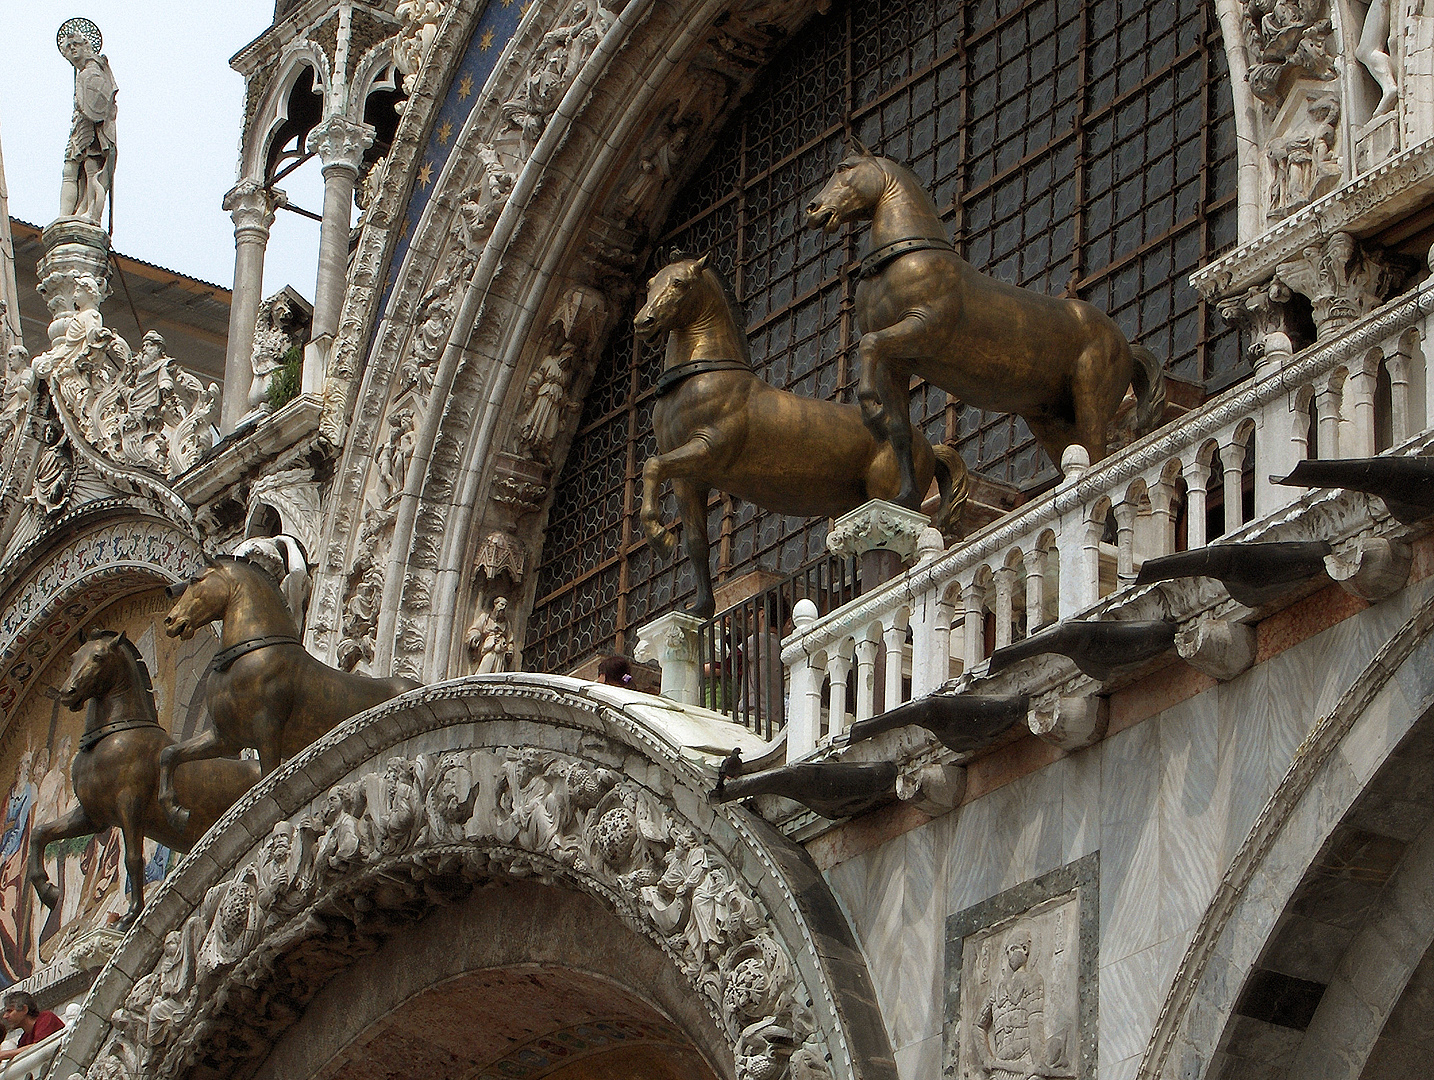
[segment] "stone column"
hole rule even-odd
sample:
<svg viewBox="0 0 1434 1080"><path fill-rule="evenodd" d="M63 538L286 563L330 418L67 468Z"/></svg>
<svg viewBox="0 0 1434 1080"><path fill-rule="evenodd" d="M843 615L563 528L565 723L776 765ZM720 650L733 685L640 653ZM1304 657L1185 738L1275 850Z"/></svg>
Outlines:
<svg viewBox="0 0 1434 1080"><path fill-rule="evenodd" d="M262 297L262 283L266 246L276 209L287 201L283 191L266 189L257 179L245 179L229 191L224 198L223 208L230 212L235 228L235 266L226 355L220 429L224 433L231 432L247 411L247 398L253 378L252 357L255 324Z"/></svg>
<svg viewBox="0 0 1434 1080"><path fill-rule="evenodd" d="M999 649L1011 644L1013 633L1013 602L1015 571L1011 567L1003 566L995 571L995 614L996 620L995 647Z"/></svg>
<svg viewBox="0 0 1434 1080"><path fill-rule="evenodd" d="M1118 587L1123 587L1134 582L1136 575L1134 562L1135 554L1135 526L1138 513L1138 506L1130 501L1123 500L1112 506L1117 525L1117 577Z"/></svg>
<svg viewBox="0 0 1434 1080"><path fill-rule="evenodd" d="M902 684L906 635L908 617L906 611L898 609L889 616L889 621L883 622L883 640L885 647L885 679L883 711L892 709L903 703Z"/></svg>
<svg viewBox="0 0 1434 1080"><path fill-rule="evenodd" d="M964 607L963 636L963 673L968 672L984 659L984 587L981 583L974 581L965 587L963 595Z"/></svg>
<svg viewBox="0 0 1434 1080"><path fill-rule="evenodd" d="M1186 497L1187 549L1192 551L1207 544L1206 527L1207 480L1210 466L1197 459L1183 464L1183 473L1187 486Z"/></svg>
<svg viewBox="0 0 1434 1080"><path fill-rule="evenodd" d="M313 319L311 336L315 339L335 334L345 291L353 194L365 149L372 144L375 132L371 126L353 123L339 116L330 116L315 127L308 136L307 149L320 157L325 185Z"/></svg>
<svg viewBox="0 0 1434 1080"><path fill-rule="evenodd" d="M856 668L856 721L867 719L875 714L876 684L876 663L879 646L880 624L874 624L864 630L854 644Z"/></svg>
<svg viewBox="0 0 1434 1080"><path fill-rule="evenodd" d="M1045 572L1046 554L1044 550L1037 548L1022 554L1026 572L1026 599L1027 635L1034 634L1044 621L1045 603Z"/></svg>
<svg viewBox="0 0 1434 1080"><path fill-rule="evenodd" d="M827 674L830 681L830 700L828 720L828 734L834 736L844 731L849 727L845 708L847 687L852 664L853 641L848 637L830 651L827 658Z"/></svg>
<svg viewBox="0 0 1434 1080"><path fill-rule="evenodd" d="M1220 447L1220 456L1222 471L1225 527L1224 535L1231 534L1243 525L1243 467L1247 449L1243 443L1233 441Z"/></svg>

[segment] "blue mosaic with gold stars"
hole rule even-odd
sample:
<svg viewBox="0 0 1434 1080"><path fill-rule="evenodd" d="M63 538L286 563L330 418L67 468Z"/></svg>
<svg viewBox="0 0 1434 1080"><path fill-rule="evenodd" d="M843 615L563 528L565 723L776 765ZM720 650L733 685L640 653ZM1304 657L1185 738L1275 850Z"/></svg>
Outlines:
<svg viewBox="0 0 1434 1080"><path fill-rule="evenodd" d="M477 103L482 88L531 3L517 0L492 0L479 18L466 50L456 67L447 95L437 112L428 141L420 156L416 181L400 226L399 238L390 261L380 311L386 311L397 268L401 267L413 235L466 120Z"/></svg>

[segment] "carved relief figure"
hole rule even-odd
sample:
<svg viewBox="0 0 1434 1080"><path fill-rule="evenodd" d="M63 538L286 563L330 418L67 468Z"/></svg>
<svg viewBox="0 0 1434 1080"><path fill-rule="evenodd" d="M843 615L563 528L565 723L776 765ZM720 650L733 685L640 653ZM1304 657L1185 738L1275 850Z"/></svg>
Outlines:
<svg viewBox="0 0 1434 1080"><path fill-rule="evenodd" d="M307 313L301 309L286 289L264 301L260 306L256 321L251 362L253 377L248 397L248 404L251 410L268 410L270 382L274 373L283 366L285 357L291 348L302 345L306 332Z"/></svg>
<svg viewBox="0 0 1434 1080"><path fill-rule="evenodd" d="M107 59L99 53L103 40L96 25L85 19L69 19L62 25L57 36L57 47L75 69L74 106L70 136L66 145L59 213L61 217L77 217L98 225L113 182L116 148L117 87Z"/></svg>
<svg viewBox="0 0 1434 1080"><path fill-rule="evenodd" d="M479 613L466 633L466 639L475 674L485 674L506 671L515 650L515 640L508 619L508 599L501 595L493 597L489 610L485 611L480 607Z"/></svg>
<svg viewBox="0 0 1434 1080"><path fill-rule="evenodd" d="M559 352L545 356L538 364L527 380L523 397L523 407L526 411L520 423L518 435L519 443L545 462L549 460L551 451L558 434L565 409L565 397L575 362L576 349L565 342Z"/></svg>
<svg viewBox="0 0 1434 1080"><path fill-rule="evenodd" d="M981 1074L994 1080L1026 1080L1031 1076L1054 1077L1075 1075L1066 1059L1063 1040L1046 1041L1045 980L1030 964L1032 937L1028 929L1018 927L1008 935L1005 947L1004 965L977 1019L976 1048Z"/></svg>
<svg viewBox="0 0 1434 1080"><path fill-rule="evenodd" d="M1268 105L1278 107L1288 90L1288 85L1296 75L1327 81L1336 79L1335 61L1328 42L1332 32L1332 24L1326 13L1327 0L1244 0L1245 37L1251 65L1249 79L1254 94Z"/></svg>
<svg viewBox="0 0 1434 1080"><path fill-rule="evenodd" d="M415 446L414 419L412 411L407 409L399 409L389 415L390 436L388 442L380 449L377 460L378 480L377 495L378 505L383 506L401 493Z"/></svg>
<svg viewBox="0 0 1434 1080"><path fill-rule="evenodd" d="M1379 117L1393 110L1399 100L1399 86L1390 52L1393 43L1391 33L1390 0L1371 0L1362 26L1360 39L1354 53L1380 88L1381 96L1372 117Z"/></svg>
<svg viewBox="0 0 1434 1080"><path fill-rule="evenodd" d="M1287 134L1272 139L1266 153L1272 170L1269 218L1281 218L1307 205L1337 186L1342 174L1342 165L1335 153L1340 106L1338 97L1334 94L1307 95L1307 105L1303 115Z"/></svg>
<svg viewBox="0 0 1434 1080"><path fill-rule="evenodd" d="M577 0L572 9L571 20L546 34L538 50L534 66L521 86L518 94L502 105L503 116L520 132L520 155L525 161L529 156L575 75L590 55L616 17L597 0Z"/></svg>
<svg viewBox="0 0 1434 1080"><path fill-rule="evenodd" d="M424 299L420 307L420 321L415 333L409 354L400 364L400 393L413 388L425 403L433 384L434 373L442 350L446 342L449 328L455 312L451 295L451 282L441 280Z"/></svg>
<svg viewBox="0 0 1434 1080"><path fill-rule="evenodd" d="M8 351L3 394L3 403L0 407L0 446L8 458L14 434L18 430L32 399L35 383L35 376L29 365L29 354L22 345L14 344Z"/></svg>
<svg viewBox="0 0 1434 1080"><path fill-rule="evenodd" d="M73 456L59 421L52 420L46 425L44 437L45 449L41 455L37 466L32 490L25 500L39 512L49 517L61 512L68 502L73 482Z"/></svg>

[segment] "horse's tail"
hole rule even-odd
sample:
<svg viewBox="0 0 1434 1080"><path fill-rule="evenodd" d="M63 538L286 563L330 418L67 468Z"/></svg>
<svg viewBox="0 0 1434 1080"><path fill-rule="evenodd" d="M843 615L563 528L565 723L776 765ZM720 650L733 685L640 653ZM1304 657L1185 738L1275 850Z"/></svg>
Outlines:
<svg viewBox="0 0 1434 1080"><path fill-rule="evenodd" d="M933 524L936 528L944 533L959 520L969 496L970 481L969 472L962 456L955 448L944 443L939 443L932 448L935 458L935 472L941 499Z"/></svg>
<svg viewBox="0 0 1434 1080"><path fill-rule="evenodd" d="M1132 382L1136 397L1135 431L1137 435L1143 435L1155 429L1161 422L1166 406L1166 390L1164 369L1159 360L1151 350L1141 345L1130 345L1131 353L1136 362Z"/></svg>

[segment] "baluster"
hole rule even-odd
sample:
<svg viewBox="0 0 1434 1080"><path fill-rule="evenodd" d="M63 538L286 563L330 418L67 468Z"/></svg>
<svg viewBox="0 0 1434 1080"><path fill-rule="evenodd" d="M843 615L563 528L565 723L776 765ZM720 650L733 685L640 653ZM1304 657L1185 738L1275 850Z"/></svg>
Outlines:
<svg viewBox="0 0 1434 1080"><path fill-rule="evenodd" d="M830 693L828 717L828 735L837 735L847 729L846 697L847 685L852 663L853 639L845 638L828 653L826 669L830 684Z"/></svg>
<svg viewBox="0 0 1434 1080"><path fill-rule="evenodd" d="M1117 525L1117 587L1122 587L1135 581L1134 554L1134 527L1138 509L1135 503L1124 500L1114 505L1113 510Z"/></svg>
<svg viewBox="0 0 1434 1080"><path fill-rule="evenodd" d="M1033 633L1044 622L1045 596L1045 552L1038 548L1024 553L1023 560L1026 571L1026 614L1027 634Z"/></svg>
<svg viewBox="0 0 1434 1080"><path fill-rule="evenodd" d="M883 637L886 655L885 674L885 689L883 705L885 710L892 709L903 702L902 683L905 642L909 615L905 608L899 608L883 619Z"/></svg>
<svg viewBox="0 0 1434 1080"><path fill-rule="evenodd" d="M984 659L984 613L983 609L984 587L977 581L973 581L965 587L963 595L964 605L963 663L965 672L969 672Z"/></svg>
<svg viewBox="0 0 1434 1080"><path fill-rule="evenodd" d="M865 720L875 715L876 686L875 671L879 645L880 625L873 623L864 629L856 639L854 645L856 665L856 721Z"/></svg>
<svg viewBox="0 0 1434 1080"><path fill-rule="evenodd" d="M1012 639L1013 607L1013 597L1015 574L1014 569L1008 566L1001 566L995 573L995 647L999 648L1009 645Z"/></svg>

